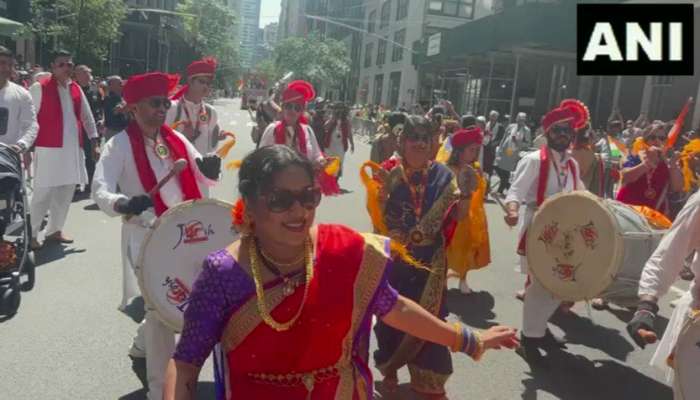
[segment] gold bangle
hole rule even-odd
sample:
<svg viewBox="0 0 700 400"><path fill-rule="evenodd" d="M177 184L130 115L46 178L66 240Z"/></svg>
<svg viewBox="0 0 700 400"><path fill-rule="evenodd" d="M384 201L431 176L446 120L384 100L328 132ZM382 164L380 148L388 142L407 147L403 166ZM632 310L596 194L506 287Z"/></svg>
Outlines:
<svg viewBox="0 0 700 400"><path fill-rule="evenodd" d="M472 356L471 356L474 361L479 361L482 357L485 351L485 348L483 340L482 340L480 332L475 330L473 334L477 343L476 345L477 347L476 351L474 352Z"/></svg>
<svg viewBox="0 0 700 400"><path fill-rule="evenodd" d="M463 337L461 325L459 322L453 322L452 326L455 332L455 339L452 345L451 350L453 352L459 352L462 347L465 338Z"/></svg>

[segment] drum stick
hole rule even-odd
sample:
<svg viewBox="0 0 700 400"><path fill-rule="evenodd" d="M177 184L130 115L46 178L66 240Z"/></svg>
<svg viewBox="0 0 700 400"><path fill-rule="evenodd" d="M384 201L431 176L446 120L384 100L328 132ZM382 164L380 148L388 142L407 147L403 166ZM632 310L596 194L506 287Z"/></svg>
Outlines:
<svg viewBox="0 0 700 400"><path fill-rule="evenodd" d="M651 344L655 343L658 339L657 335L652 331L651 331L644 329L638 329L637 333L647 344Z"/></svg>
<svg viewBox="0 0 700 400"><path fill-rule="evenodd" d="M166 176L161 179L148 193L149 197L153 198L164 185L171 179L176 175L183 171L187 164L187 160L180 158L174 162L173 166ZM134 216L130 214L125 216L125 220L128 221Z"/></svg>
<svg viewBox="0 0 700 400"><path fill-rule="evenodd" d="M493 198L506 214L508 214L508 209L501 199L500 198L498 194L494 192L491 192L489 193L492 198Z"/></svg>
<svg viewBox="0 0 700 400"><path fill-rule="evenodd" d="M171 179L176 175L183 171L187 164L187 160L180 158L174 162L173 166L167 175L160 180L148 193L149 197L155 196L162 187Z"/></svg>

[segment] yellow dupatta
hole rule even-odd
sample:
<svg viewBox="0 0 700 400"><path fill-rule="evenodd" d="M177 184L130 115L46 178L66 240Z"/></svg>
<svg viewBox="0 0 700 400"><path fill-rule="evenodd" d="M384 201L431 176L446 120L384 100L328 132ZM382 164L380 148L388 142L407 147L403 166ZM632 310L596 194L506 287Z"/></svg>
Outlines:
<svg viewBox="0 0 700 400"><path fill-rule="evenodd" d="M693 186L698 186L698 178L695 173L690 167L690 160L696 153L700 153L700 139L692 139L689 143L685 145L681 154L680 161L681 159L682 170L684 181L684 186L683 188L686 193L691 191Z"/></svg>

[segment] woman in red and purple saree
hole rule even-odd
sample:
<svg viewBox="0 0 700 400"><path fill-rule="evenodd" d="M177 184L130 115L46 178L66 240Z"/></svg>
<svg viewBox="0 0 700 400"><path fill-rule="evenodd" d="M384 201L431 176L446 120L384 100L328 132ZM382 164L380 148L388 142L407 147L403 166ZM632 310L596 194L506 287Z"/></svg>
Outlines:
<svg viewBox="0 0 700 400"><path fill-rule="evenodd" d="M228 247L209 256L193 288L185 317L185 325L175 354L168 368L164 399L194 399L199 369L218 342L222 350L220 357L215 357L218 399L368 399L372 397L373 380L367 363L370 328L373 315L396 328L478 358L488 348L518 346L514 329L499 326L480 333L461 325L450 325L434 317L415 303L400 296L388 283L386 276L391 267L389 239L376 235L359 233L339 225L313 225L315 210L321 200L320 192L315 184L312 163L284 145L257 149L243 161L239 174L239 190L243 199L234 210L234 220L243 237Z"/></svg>

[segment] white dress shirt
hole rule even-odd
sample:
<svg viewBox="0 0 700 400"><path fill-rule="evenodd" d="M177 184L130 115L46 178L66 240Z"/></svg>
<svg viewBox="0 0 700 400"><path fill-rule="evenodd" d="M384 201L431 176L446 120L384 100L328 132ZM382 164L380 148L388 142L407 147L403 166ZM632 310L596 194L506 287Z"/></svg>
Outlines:
<svg viewBox="0 0 700 400"><path fill-rule="evenodd" d="M68 85L72 82L68 80L65 86L58 83L58 92L63 115L63 145L59 148L36 147L35 151L34 164L35 171L34 186L39 187L53 187L67 185L83 185L89 183L85 166L85 155L79 144L78 126ZM90 106L84 94L81 89L81 121L89 139L96 139L98 135L95 123ZM29 88L38 115L40 110L42 95L41 84L37 82Z"/></svg>
<svg viewBox="0 0 700 400"><path fill-rule="evenodd" d="M310 126L304 124L300 124L306 133L306 153L308 159L314 162L321 162L324 158L314 133ZM267 126L261 138L259 146L260 147L270 146L275 144L275 128L282 122L278 121ZM286 144L294 149L298 149L296 142L296 132L288 125L286 135Z"/></svg>
<svg viewBox="0 0 700 400"><path fill-rule="evenodd" d="M8 81L5 86L0 89L0 117L7 118L6 124L0 125L0 142L8 145L21 144L26 149L30 148L33 144L36 138L38 131L38 126L35 108L30 93L22 87L12 82Z"/></svg>
<svg viewBox="0 0 700 400"><path fill-rule="evenodd" d="M219 130L217 113L214 107L207 107L210 114L208 122L199 122L198 128L201 133L194 141L195 148L203 155L208 154L216 150ZM181 112L179 116L179 120L189 120L193 130L197 125L197 121L205 106L205 102L195 103L190 101L183 97L174 101L171 106L166 115L166 125L171 126L177 122L178 107L182 107Z"/></svg>

